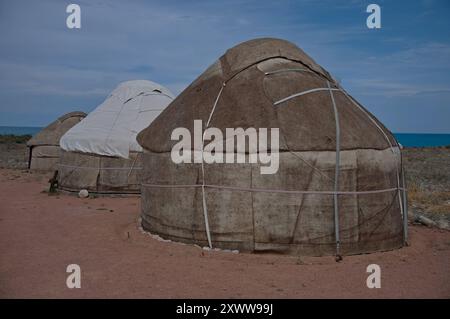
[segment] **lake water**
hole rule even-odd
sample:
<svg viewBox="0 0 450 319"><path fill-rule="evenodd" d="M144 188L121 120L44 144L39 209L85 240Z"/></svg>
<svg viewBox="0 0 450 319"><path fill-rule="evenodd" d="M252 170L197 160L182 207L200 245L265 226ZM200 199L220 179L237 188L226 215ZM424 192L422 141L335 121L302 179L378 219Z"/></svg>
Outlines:
<svg viewBox="0 0 450 319"><path fill-rule="evenodd" d="M399 143L407 147L415 147L436 146L446 146L450 145L450 134L427 134L405 133L394 133L395 136Z"/></svg>
<svg viewBox="0 0 450 319"><path fill-rule="evenodd" d="M445 146L450 145L450 134L431 134L409 133L393 133L399 142L401 144L406 147L414 147L437 146ZM0 126L0 135L12 134L13 135L27 135L25 134L33 135L40 131L43 128L39 127L22 127L4 126Z"/></svg>
<svg viewBox="0 0 450 319"><path fill-rule="evenodd" d="M40 131L43 127L23 127L5 126L0 126L0 135L33 135Z"/></svg>

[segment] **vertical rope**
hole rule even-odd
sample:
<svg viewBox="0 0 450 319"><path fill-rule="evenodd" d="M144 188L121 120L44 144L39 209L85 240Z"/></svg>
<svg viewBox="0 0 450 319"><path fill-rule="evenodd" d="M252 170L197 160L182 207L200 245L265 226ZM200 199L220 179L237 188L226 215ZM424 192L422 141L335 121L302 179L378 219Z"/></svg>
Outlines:
<svg viewBox="0 0 450 319"><path fill-rule="evenodd" d="M402 200L403 200L402 197L400 187L400 172L398 168L398 164L396 163L397 182L397 190L399 203L400 209L401 214L403 219L405 218L405 214L403 205ZM400 160L399 162L401 163Z"/></svg>
<svg viewBox="0 0 450 319"><path fill-rule="evenodd" d="M138 153L135 158L131 166L127 175L127 184L129 184L129 178L134 168L136 162L141 153Z"/></svg>
<svg viewBox="0 0 450 319"><path fill-rule="evenodd" d="M405 182L404 177L403 164L401 150L398 144L398 142L395 143L397 143L398 155L398 163L396 163L397 183L397 190L400 208L402 216L403 222L404 244L405 246L407 242L407 221L408 217L407 208L405 189ZM400 186L400 175L402 179L402 186ZM398 164L400 165L400 169L399 171Z"/></svg>
<svg viewBox="0 0 450 319"><path fill-rule="evenodd" d="M204 159L203 160L204 148L204 144L205 132L209 125L218 102L224 88L226 84L224 82L217 96L205 127L205 131L203 131L202 138L201 160L202 182L202 200L204 217L206 233L209 247L212 248L211 236L210 233L208 213L206 201L205 184L206 186L205 180Z"/></svg>
<svg viewBox="0 0 450 319"><path fill-rule="evenodd" d="M335 231L336 253L336 261L342 260L342 257L340 253L340 245L339 222L338 196L337 192L339 189L339 179L340 157L340 133L339 116L332 89L328 80L327 84L330 95L332 101L335 118L336 128L336 147L335 172L334 195L333 193L334 207L334 217Z"/></svg>
<svg viewBox="0 0 450 319"><path fill-rule="evenodd" d="M406 190L405 177L403 168L403 164L401 168L402 182L402 187L403 201L404 207L403 224L404 244L404 245L408 246L408 210L407 197Z"/></svg>

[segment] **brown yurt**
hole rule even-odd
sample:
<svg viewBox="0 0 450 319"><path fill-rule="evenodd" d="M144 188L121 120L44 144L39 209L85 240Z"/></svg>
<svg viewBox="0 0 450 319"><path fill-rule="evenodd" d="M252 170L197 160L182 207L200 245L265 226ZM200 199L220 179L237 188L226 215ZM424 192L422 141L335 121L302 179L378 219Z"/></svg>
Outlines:
<svg viewBox="0 0 450 319"><path fill-rule="evenodd" d="M27 142L27 145L29 149L29 169L40 171L52 171L57 170L57 166L60 154L59 142L61 137L71 128L82 120L87 115L83 112L77 112L79 111L65 114L40 131Z"/></svg>
<svg viewBox="0 0 450 319"><path fill-rule="evenodd" d="M342 255L387 250L401 247L406 241L406 206L400 150L394 137L378 120L348 94L326 71L294 44L283 40L264 38L242 43L230 49L202 74L169 105L152 124L138 135L137 140L144 149L142 181L142 222L143 228L164 238L218 248L255 252L276 252L300 255ZM261 174L262 163L251 162L248 158L256 152L251 145L242 153L247 161L238 163L173 162L171 155L172 149L179 141L173 139L172 133L178 128L185 128L194 135L194 120L203 120L202 132L209 128L215 128L225 133L228 128L257 129L279 128L279 148L268 147L269 151L278 153L279 167L275 174ZM190 153L204 155L206 142L204 132L201 144L192 143ZM231 152L239 153L237 142ZM224 138L213 143L226 143Z"/></svg>

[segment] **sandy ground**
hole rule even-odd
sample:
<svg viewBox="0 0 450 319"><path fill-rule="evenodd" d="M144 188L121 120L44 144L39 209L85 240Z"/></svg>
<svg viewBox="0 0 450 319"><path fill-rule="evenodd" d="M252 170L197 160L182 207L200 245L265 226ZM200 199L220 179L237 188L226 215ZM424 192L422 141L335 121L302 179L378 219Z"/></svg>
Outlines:
<svg viewBox="0 0 450 319"><path fill-rule="evenodd" d="M450 298L450 231L414 226L410 227L412 246L389 252L345 257L342 263L336 263L332 257L302 258L281 255L239 254L203 250L198 247L158 241L138 230L139 198L102 198L82 199L67 195L50 196L43 191L47 188L48 177L19 170L0 169L0 297L7 298L28 297L76 298L94 297L181 298L299 298L330 297L347 298L352 297L369 298L392 297L396 298L413 297L423 298L427 297ZM381 266L381 289L368 289L366 285L366 266L373 263ZM66 285L66 267L70 264L78 264L81 268L81 289L68 289Z"/></svg>

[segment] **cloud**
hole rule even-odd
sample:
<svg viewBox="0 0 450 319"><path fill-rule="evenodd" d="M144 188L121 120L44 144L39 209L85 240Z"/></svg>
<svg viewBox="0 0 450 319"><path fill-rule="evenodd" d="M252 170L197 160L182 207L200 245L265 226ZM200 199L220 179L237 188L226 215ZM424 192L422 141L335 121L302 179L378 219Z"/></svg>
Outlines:
<svg viewBox="0 0 450 319"><path fill-rule="evenodd" d="M448 37L443 30L448 30L449 22L440 3L415 3L405 8L398 2L379 1L382 6L383 28L377 31L368 30L365 25L367 1L290 1L233 0L227 1L177 1L173 0L143 1L78 1L82 10L82 30L68 30L65 25L67 1L50 0L29 2L8 0L0 3L0 99L10 101L0 105L0 125L13 125L15 110L46 113L48 123L61 111L60 105L66 103L65 108L81 105L92 108L120 82L133 79L148 79L161 83L177 94L181 91L231 46L254 37L280 37L296 43L334 75L340 79L348 91L369 105L375 100L386 105L377 106L381 120L389 121L393 115L387 106L400 108L411 103L410 98L428 96L441 105L450 102L448 95L450 79L450 45ZM411 21L420 21L421 25L411 32ZM425 16L419 16L425 7L435 13ZM30 106L31 100L39 98L39 108ZM16 102L16 109L11 109L10 104ZM30 114L30 121L39 116ZM389 99L395 99L396 104L390 104ZM42 124L30 122L29 125Z"/></svg>

